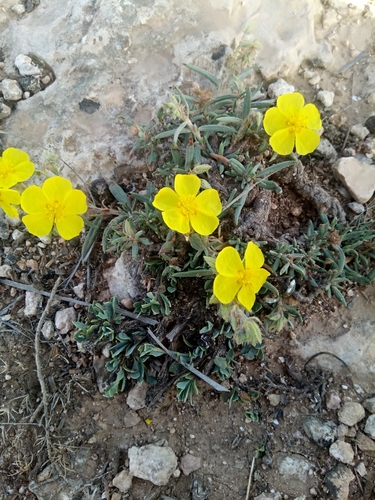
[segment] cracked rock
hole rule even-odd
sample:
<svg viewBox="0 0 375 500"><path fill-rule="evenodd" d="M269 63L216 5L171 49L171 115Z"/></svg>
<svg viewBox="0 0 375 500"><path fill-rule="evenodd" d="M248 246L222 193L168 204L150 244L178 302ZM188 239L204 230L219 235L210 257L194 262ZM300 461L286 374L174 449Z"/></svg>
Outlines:
<svg viewBox="0 0 375 500"><path fill-rule="evenodd" d="M324 422L317 418L310 416L312 417L307 417L303 423L303 427L305 432L310 440L323 447L329 447L337 438L337 425L332 421L328 421Z"/></svg>
<svg viewBox="0 0 375 500"><path fill-rule="evenodd" d="M354 456L354 452L352 446L344 441L337 441L332 444L329 450L330 455L334 457L337 460L343 463L347 464L353 461Z"/></svg>
<svg viewBox="0 0 375 500"><path fill-rule="evenodd" d="M60 333L65 334L72 330L74 326L73 322L76 321L76 313L75 308L71 307L69 308L62 309L56 312L55 319L55 325L58 330L60 330Z"/></svg>
<svg viewBox="0 0 375 500"><path fill-rule="evenodd" d="M342 464L338 464L335 468L332 469L327 472L325 478L327 487L331 495L333 500L347 500L349 495L349 486L350 482L354 480L355 477L352 471L347 467Z"/></svg>
<svg viewBox="0 0 375 500"><path fill-rule="evenodd" d="M365 417L365 411L362 405L356 402L346 402L338 412L338 418L340 422L350 427L355 425Z"/></svg>

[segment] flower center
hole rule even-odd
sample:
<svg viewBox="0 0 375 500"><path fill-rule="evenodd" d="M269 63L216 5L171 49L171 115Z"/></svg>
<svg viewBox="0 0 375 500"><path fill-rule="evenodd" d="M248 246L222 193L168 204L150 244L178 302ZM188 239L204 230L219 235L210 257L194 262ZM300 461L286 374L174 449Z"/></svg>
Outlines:
<svg viewBox="0 0 375 500"><path fill-rule="evenodd" d="M240 270L238 271L239 279L238 277L237 283L241 284L243 286L247 286L251 284L253 276L253 274L251 270L247 268L248 269Z"/></svg>
<svg viewBox="0 0 375 500"><path fill-rule="evenodd" d="M286 124L289 128L289 132L293 134L293 132L297 134L301 132L302 129L306 128L306 118L298 114L293 116L292 116L287 120Z"/></svg>
<svg viewBox="0 0 375 500"><path fill-rule="evenodd" d="M188 196L180 196L178 203L178 208L182 214L183 216L187 217L196 215L197 210L196 209L195 197L191 195L186 195Z"/></svg>
<svg viewBox="0 0 375 500"><path fill-rule="evenodd" d="M7 178L10 175L15 174L15 170L14 166L3 158L2 167L1 165L0 174L0 178L3 179Z"/></svg>
<svg viewBox="0 0 375 500"><path fill-rule="evenodd" d="M59 201L57 199L46 204L46 213L48 218L53 219L57 221L65 216L65 206Z"/></svg>

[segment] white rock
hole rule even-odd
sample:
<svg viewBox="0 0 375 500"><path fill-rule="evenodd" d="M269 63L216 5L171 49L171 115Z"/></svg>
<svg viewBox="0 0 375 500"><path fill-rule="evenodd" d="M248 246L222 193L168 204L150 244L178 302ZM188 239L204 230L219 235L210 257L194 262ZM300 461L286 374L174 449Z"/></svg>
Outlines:
<svg viewBox="0 0 375 500"><path fill-rule="evenodd" d="M189 475L190 473L195 471L201 468L202 462L202 461L201 457L189 454L185 454L181 459L181 463L180 464L182 472L186 475Z"/></svg>
<svg viewBox="0 0 375 500"><path fill-rule="evenodd" d="M325 108L331 107L334 101L335 93L332 91L320 90L317 94L317 98L323 105Z"/></svg>
<svg viewBox="0 0 375 500"><path fill-rule="evenodd" d="M24 14L26 10L24 5L22 4L17 4L13 6L12 7L11 9L15 14L20 15Z"/></svg>
<svg viewBox="0 0 375 500"><path fill-rule="evenodd" d="M287 456L278 457L277 462L277 466L280 474L285 478L298 477L302 481L307 479L308 472L311 467L311 463L305 459L301 456L296 454L291 454Z"/></svg>
<svg viewBox="0 0 375 500"><path fill-rule="evenodd" d="M344 441L338 440L330 446L329 451L330 455L334 457L337 460L343 463L347 464L353 461L354 456L354 452L352 446Z"/></svg>
<svg viewBox="0 0 375 500"><path fill-rule="evenodd" d="M353 213L358 214L363 213L365 210L364 204L363 206L362 204L355 202L351 202L347 204L347 206Z"/></svg>
<svg viewBox="0 0 375 500"><path fill-rule="evenodd" d="M148 445L141 447L132 447L128 450L129 464L129 470L130 474L136 477L150 481L157 486L166 485L175 470L177 466L177 458L171 447L162 447L154 445Z"/></svg>
<svg viewBox="0 0 375 500"><path fill-rule="evenodd" d="M11 113L11 108L9 108L6 104L2 103L0 103L0 120L5 118L9 116Z"/></svg>
<svg viewBox="0 0 375 500"><path fill-rule="evenodd" d="M312 78L309 80L309 84L313 86L314 85L318 84L320 81L321 80L321 76L318 74L316 75Z"/></svg>
<svg viewBox="0 0 375 500"><path fill-rule="evenodd" d="M145 400L148 387L147 383L142 383L137 383L128 393L126 401L129 407L134 410L138 410L144 408L146 405Z"/></svg>
<svg viewBox="0 0 375 500"><path fill-rule="evenodd" d="M32 317L37 315L38 314L38 310L42 303L42 299L41 295L35 292L26 291L25 296L25 306L24 313L26 317Z"/></svg>
<svg viewBox="0 0 375 500"><path fill-rule="evenodd" d="M55 331L53 322L50 320L46 320L41 330L43 335L46 340L52 340L54 337Z"/></svg>
<svg viewBox="0 0 375 500"><path fill-rule="evenodd" d="M115 476L112 482L112 485L118 489L123 493L125 493L130 490L130 489L132 485L132 480L133 476L129 474L126 470L123 470Z"/></svg>
<svg viewBox="0 0 375 500"><path fill-rule="evenodd" d="M375 438L375 414L371 414L367 419L364 431L368 434L373 438Z"/></svg>
<svg viewBox="0 0 375 500"><path fill-rule="evenodd" d="M81 283L76 286L73 287L73 290L76 296L81 299L84 299L84 293L85 283Z"/></svg>
<svg viewBox="0 0 375 500"><path fill-rule="evenodd" d="M24 235L25 234L21 231L17 229L15 229L12 233L12 238L15 242L16 241L23 237Z"/></svg>
<svg viewBox="0 0 375 500"><path fill-rule="evenodd" d="M15 65L22 76L31 76L40 75L41 73L41 69L36 66L32 63L32 59L28 56L23 54L19 54L15 59Z"/></svg>
<svg viewBox="0 0 375 500"><path fill-rule="evenodd" d="M338 420L342 423L350 427L355 425L362 420L365 416L365 410L361 404L356 402L346 402L338 412Z"/></svg>
<svg viewBox="0 0 375 500"><path fill-rule="evenodd" d="M275 407L279 405L280 404L281 396L278 394L269 394L267 397L267 398L269 401L271 406Z"/></svg>
<svg viewBox="0 0 375 500"><path fill-rule="evenodd" d="M139 280L139 275L137 274L138 264L131 259L131 255L124 252L116 262L114 267L107 269L104 273L104 277L107 281L112 296L117 296L120 300L135 297L139 294L138 286Z"/></svg>
<svg viewBox="0 0 375 500"><path fill-rule="evenodd" d="M353 125L350 129L350 133L355 136L362 140L370 133L368 129L364 126L361 124L355 124L357 125Z"/></svg>
<svg viewBox="0 0 375 500"><path fill-rule="evenodd" d="M1 83L1 90L3 94L4 99L6 100L13 101L17 101L21 99L22 99L23 93L22 89L16 80L8 79L4 79Z"/></svg>
<svg viewBox="0 0 375 500"><path fill-rule="evenodd" d="M63 309L57 311L55 317L55 327L61 332L59 333L65 334L74 328L73 322L76 321L76 310L72 307L67 308Z"/></svg>
<svg viewBox="0 0 375 500"><path fill-rule="evenodd" d="M346 158L340 158L333 166L333 170L335 177L341 181L358 203L365 203L370 200L375 190L375 167L359 161L353 157L348 157Z"/></svg>
<svg viewBox="0 0 375 500"><path fill-rule="evenodd" d="M295 89L296 88L292 85L287 83L284 79L280 78L275 82L269 85L268 90L268 95L270 98L274 98L276 99L280 96L287 93L293 93Z"/></svg>
<svg viewBox="0 0 375 500"><path fill-rule="evenodd" d="M357 466L356 468L357 472L362 476L360 477L365 477L367 474L367 470L365 464L362 462L360 462Z"/></svg>

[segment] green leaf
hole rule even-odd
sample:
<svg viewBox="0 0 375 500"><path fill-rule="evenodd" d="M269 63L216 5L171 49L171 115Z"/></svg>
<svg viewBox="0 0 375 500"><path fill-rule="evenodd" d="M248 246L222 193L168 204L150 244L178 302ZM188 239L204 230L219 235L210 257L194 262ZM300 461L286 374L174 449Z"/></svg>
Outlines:
<svg viewBox="0 0 375 500"><path fill-rule="evenodd" d="M110 191L115 198L119 203L124 204L128 206L130 206L130 201L128 196L122 188L117 183L113 182L109 182L108 186Z"/></svg>
<svg viewBox="0 0 375 500"><path fill-rule="evenodd" d="M276 192L276 194L280 194L282 193L282 189L279 184L273 181L265 180L259 183L259 187L267 190L271 190Z"/></svg>
<svg viewBox="0 0 375 500"><path fill-rule="evenodd" d="M205 237L202 237L196 233L192 233L189 238L189 242L193 249L197 250L198 251L203 251L206 247L207 242L207 238L203 239Z"/></svg>
<svg viewBox="0 0 375 500"><path fill-rule="evenodd" d="M167 138L175 135L176 131L181 127L176 128L178 129L174 129L162 132L158 134L154 137L154 140L162 139L163 138ZM191 133L189 129L185 128L181 130L180 130L178 134L179 135L183 133L185 134L188 133L190 134Z"/></svg>
<svg viewBox="0 0 375 500"><path fill-rule="evenodd" d="M250 113L251 107L251 93L249 88L246 88L243 104L242 113L242 119L245 119L248 115Z"/></svg>
<svg viewBox="0 0 375 500"><path fill-rule="evenodd" d="M205 261L214 272L216 272L216 268L215 265L216 259L213 257L207 256L205 256L203 257Z"/></svg>
<svg viewBox="0 0 375 500"><path fill-rule="evenodd" d="M184 64L187 68L199 74L207 79L216 86L218 87L219 86L219 82L216 77L207 71L194 65L188 64Z"/></svg>
<svg viewBox="0 0 375 500"><path fill-rule="evenodd" d="M85 238L85 240L82 246L81 257L83 264L87 261L89 257L93 247L97 239L100 228L103 220L103 216L99 216L94 219L88 232Z"/></svg>
<svg viewBox="0 0 375 500"><path fill-rule="evenodd" d="M201 132L225 132L236 133L237 131L235 128L223 125L219 125L212 124L208 125L202 125L197 129Z"/></svg>
<svg viewBox="0 0 375 500"><path fill-rule="evenodd" d="M338 300L345 306L347 307L347 303L346 300L341 292L336 286L332 285L331 284L331 289L333 294L336 298Z"/></svg>
<svg viewBox="0 0 375 500"><path fill-rule="evenodd" d="M202 269L195 269L197 270L187 271L174 273L170 276L174 277L178 277L182 278L187 277L200 277L211 276L215 274L212 270Z"/></svg>
<svg viewBox="0 0 375 500"><path fill-rule="evenodd" d="M271 175L284 169L288 167L296 164L296 163L295 159L291 161L287 161L276 164L266 168L261 171L257 173L257 178L260 177L265 177Z"/></svg>

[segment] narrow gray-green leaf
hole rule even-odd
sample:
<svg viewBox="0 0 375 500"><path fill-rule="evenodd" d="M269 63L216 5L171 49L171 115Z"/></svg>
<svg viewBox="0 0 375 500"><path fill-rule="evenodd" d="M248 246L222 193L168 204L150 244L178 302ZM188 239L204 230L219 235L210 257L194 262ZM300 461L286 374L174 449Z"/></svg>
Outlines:
<svg viewBox="0 0 375 500"><path fill-rule="evenodd" d="M216 77L209 72L201 68L194 65L188 64L184 64L187 68L197 73L206 78L210 81L216 86L219 86L219 82Z"/></svg>
<svg viewBox="0 0 375 500"><path fill-rule="evenodd" d="M297 162L294 160L289 160L291 161L287 161L276 164L266 168L261 171L257 173L257 178L260 177L265 177L271 175L284 169L295 164Z"/></svg>

